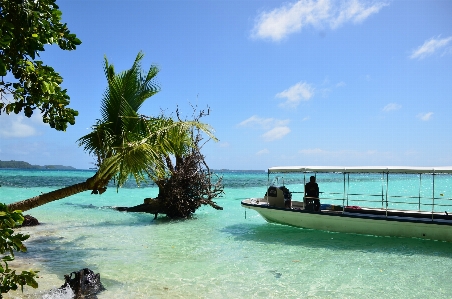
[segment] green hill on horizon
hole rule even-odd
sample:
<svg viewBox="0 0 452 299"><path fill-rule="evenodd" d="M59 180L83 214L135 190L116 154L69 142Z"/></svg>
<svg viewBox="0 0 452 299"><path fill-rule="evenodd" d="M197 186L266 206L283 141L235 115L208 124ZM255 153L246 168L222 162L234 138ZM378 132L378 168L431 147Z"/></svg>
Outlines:
<svg viewBox="0 0 452 299"><path fill-rule="evenodd" d="M23 161L17 161L13 160L9 161L1 161L0 159L0 169L2 168L17 169L57 169L59 170L72 169L70 170L77 169L71 166L55 165L46 165L42 166L38 165L31 165L30 163Z"/></svg>

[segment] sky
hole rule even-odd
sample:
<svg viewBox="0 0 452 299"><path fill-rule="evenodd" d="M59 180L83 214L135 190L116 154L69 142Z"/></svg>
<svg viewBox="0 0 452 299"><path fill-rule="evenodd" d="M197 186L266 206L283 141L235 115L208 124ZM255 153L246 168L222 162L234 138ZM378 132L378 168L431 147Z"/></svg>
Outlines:
<svg viewBox="0 0 452 299"><path fill-rule="evenodd" d="M75 123L64 132L54 131L44 124L37 113L30 119L22 115L0 115L0 161L20 160L39 165L65 165L83 169L93 167L94 159L78 146L77 139L86 134L100 117L100 103L107 84L103 71L104 56L119 71L129 69L139 51L145 54L142 65L146 71L153 64L161 69L156 78L162 90L149 99L142 108L141 114L155 116L160 114L173 115L177 107L186 118L192 117L192 106L210 110L210 115L201 120L214 128L218 142L208 141L202 149L210 169L264 170L273 166L448 166L452 165L452 1L425 1L303 0L297 1L235 0L199 1L193 0L117 1L97 0L57 0L64 21L83 43L74 51L64 51L55 46L47 46L40 58L64 77L63 85L71 98L70 108L80 111Z"/></svg>

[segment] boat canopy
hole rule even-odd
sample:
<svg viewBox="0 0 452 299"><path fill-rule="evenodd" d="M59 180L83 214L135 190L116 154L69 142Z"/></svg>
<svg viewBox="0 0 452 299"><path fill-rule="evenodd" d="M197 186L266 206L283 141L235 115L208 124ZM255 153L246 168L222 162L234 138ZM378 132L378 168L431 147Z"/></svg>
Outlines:
<svg viewBox="0 0 452 299"><path fill-rule="evenodd" d="M452 173L452 166L432 167L418 167L396 166L352 166L348 167L344 166L284 166L282 167L272 167L268 169L268 173L290 173L294 172L303 173L327 173L331 172L336 173L403 173L424 174L429 174Z"/></svg>

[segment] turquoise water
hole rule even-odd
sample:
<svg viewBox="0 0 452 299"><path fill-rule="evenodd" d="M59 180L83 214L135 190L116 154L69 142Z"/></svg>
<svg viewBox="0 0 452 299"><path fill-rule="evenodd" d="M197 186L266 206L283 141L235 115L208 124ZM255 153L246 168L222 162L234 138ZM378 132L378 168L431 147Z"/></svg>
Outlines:
<svg viewBox="0 0 452 299"><path fill-rule="evenodd" d="M38 218L42 225L21 230L32 235L27 242L28 252L17 256L16 267L40 270L39 289L26 288L24 293L9 293L7 298L47 298L48 290L63 285L63 275L87 267L101 274L101 279L107 290L100 294L99 298L342 298L449 298L452 291L449 272L452 266L452 243L402 238L380 237L333 233L295 228L266 223L256 212L243 209L239 201L249 197L262 197L267 183L267 173L224 173L225 195L216 202L225 208L222 212L206 207L197 211L194 219L174 221L165 218L153 219L153 215L117 212L110 206L130 206L142 203L143 198L156 196L157 189L151 184L138 188L131 184L119 190L110 187L103 195L91 195L88 191L26 212ZM8 203L27 198L84 180L94 173L87 171L42 171L0 170L0 193L2 201ZM411 207L418 197L435 197L438 210L452 210L448 205L452 192L451 178L444 176L435 176L435 193L431 187L431 176L422 176L420 189L418 176L401 175L393 177L388 186L391 194L402 194L408 198L394 198L399 202L393 205L402 208ZM373 204L381 205L382 186L386 187L384 179L374 175L361 175L352 178L345 188L349 194L376 194ZM338 174L318 174L317 179L324 197L323 203L338 203L344 191L343 177ZM283 179L291 191L302 191L303 176L288 176ZM349 195L350 204L364 203L368 196ZM66 298L60 294L51 298Z"/></svg>

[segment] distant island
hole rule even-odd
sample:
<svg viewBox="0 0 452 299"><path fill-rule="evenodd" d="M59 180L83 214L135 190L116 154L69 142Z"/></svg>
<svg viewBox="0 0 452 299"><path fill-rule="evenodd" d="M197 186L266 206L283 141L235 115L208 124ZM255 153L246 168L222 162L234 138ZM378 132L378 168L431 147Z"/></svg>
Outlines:
<svg viewBox="0 0 452 299"><path fill-rule="evenodd" d="M17 161L13 160L9 161L1 161L0 159L0 169L4 168L15 169L44 169L65 170L73 170L77 169L71 166L55 165L46 165L42 166L38 165L32 165L27 162L21 161Z"/></svg>
<svg viewBox="0 0 452 299"><path fill-rule="evenodd" d="M239 170L223 169L210 169L214 172L229 173L242 172L246 172L257 173L268 172L265 170Z"/></svg>

